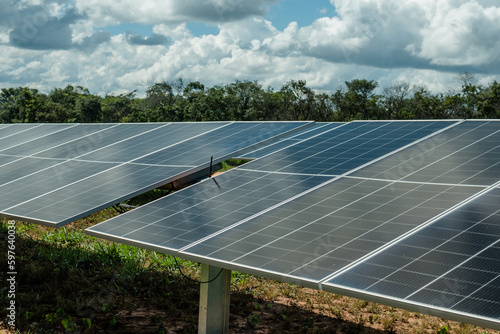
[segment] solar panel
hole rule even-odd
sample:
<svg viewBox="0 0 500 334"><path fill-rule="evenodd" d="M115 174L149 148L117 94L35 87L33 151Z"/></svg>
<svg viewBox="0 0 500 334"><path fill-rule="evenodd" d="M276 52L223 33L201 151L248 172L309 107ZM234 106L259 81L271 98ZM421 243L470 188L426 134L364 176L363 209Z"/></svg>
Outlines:
<svg viewBox="0 0 500 334"><path fill-rule="evenodd" d="M453 124L455 122L441 121L425 121L421 122L352 122L318 135L258 160L250 167L255 170L319 175L340 175L391 152Z"/></svg>
<svg viewBox="0 0 500 334"><path fill-rule="evenodd" d="M420 307L424 306L432 309L436 312L446 312L447 317L460 312L462 319L470 317L496 322L497 329L500 321L500 261L498 255L500 251L500 209L497 205L500 201L500 189L496 188L471 201L449 214L364 261L359 263L355 267L323 284L326 289L334 289L339 286L375 295L381 295Z"/></svg>
<svg viewBox="0 0 500 334"><path fill-rule="evenodd" d="M437 122L413 122L356 122L332 129L327 132L308 139L288 148L247 164L243 167L209 181L188 190L179 191L176 195L167 197L138 210L135 215L140 219L130 219L125 215L114 218L114 222L110 222L91 228L92 232L107 224L114 224L118 227L107 235L113 238L125 238L148 243L152 237L158 239L158 234L143 231L164 230L162 246L171 249L183 247L197 240L192 235L200 235L200 230L205 231L207 237L215 229L220 230L265 211L314 187L331 180L332 176L311 175L295 173L300 179L291 178L293 169L287 169L283 174L283 164L295 165L297 163L285 157L294 156L302 162L306 161L307 153L312 158L326 151L330 154L334 151L340 157L328 164L328 171L342 162L341 155L359 147L368 140L377 140L378 146L365 145L365 149L372 157L381 156L387 153L387 146L394 148L403 146L416 137L416 129L420 129L421 138L454 122ZM141 211L148 212L151 205L156 217L164 217L156 221L143 221ZM347 156L352 167L358 167L365 163L365 159L354 160ZM202 201L203 205L200 209L196 202L204 193L208 195ZM189 202L179 202L177 197L186 197ZM186 216L192 217L186 226ZM179 233L168 236L174 230ZM245 191L238 196L237 191ZM206 192L204 188L213 189ZM239 183L244 181L244 187ZM106 226L105 232L110 232ZM180 224L173 224L176 220ZM123 219L123 224L119 221Z"/></svg>
<svg viewBox="0 0 500 334"><path fill-rule="evenodd" d="M330 130L340 126L345 123L317 123L314 127L306 129L302 131L297 134L291 135L280 140L265 146L252 151L248 152L238 158L247 159L255 159L260 158L271 153L273 153L298 142L299 141L313 137Z"/></svg>
<svg viewBox="0 0 500 334"><path fill-rule="evenodd" d="M0 154L17 156L20 155L24 157L27 156L36 155L48 149L77 140L81 140L83 134L90 136L95 135L96 137L105 130L118 125L106 124L93 125L89 124L77 124L75 125L57 125L55 128L51 127L47 135L29 137L33 140L25 141L27 135L22 132L8 138L17 145L8 148L7 144L0 138L0 142L1 147ZM46 125L45 125L39 129L45 129ZM53 128L56 131L51 131Z"/></svg>
<svg viewBox="0 0 500 334"><path fill-rule="evenodd" d="M151 203L131 212L91 228L92 232L106 235L117 240L130 240L158 245L162 248L179 249L213 233L220 231L237 222L247 219L258 213L297 195L328 180L328 178L319 176L301 176L278 174L267 174L243 171L236 174L228 173L216 177L195 187L190 187L180 191L174 196L166 197Z"/></svg>
<svg viewBox="0 0 500 334"><path fill-rule="evenodd" d="M428 139L409 149L400 152L387 159L378 162L353 174L353 175L365 178L376 178L394 180L402 180L418 182L424 182L489 185L497 181L500 173L500 129L496 121L491 122L469 121L460 124L439 135Z"/></svg>
<svg viewBox="0 0 500 334"><path fill-rule="evenodd" d="M0 133L0 153L4 152L10 148L22 145L28 143L32 143L40 141L38 140L43 140L47 137L69 129L74 128L78 126L77 124L70 125L66 124L42 124L37 126L29 125L26 128L21 125L15 125L13 128L9 127L4 130L10 130L8 134L4 136Z"/></svg>
<svg viewBox="0 0 500 334"><path fill-rule="evenodd" d="M0 215L11 218L41 223L53 226L60 226L99 210L208 167L212 155L217 163L245 149L253 149L258 145L310 126L311 122L207 122L203 123L102 124L87 124L27 125L15 125L16 132L9 132L4 136L0 135ZM12 127L6 127L0 130L7 130Z"/></svg>
<svg viewBox="0 0 500 334"><path fill-rule="evenodd" d="M0 130L0 140L2 140L15 135L27 135L32 129L40 127L45 124L4 124Z"/></svg>
<svg viewBox="0 0 500 334"><path fill-rule="evenodd" d="M320 281L361 257L374 251L473 195L483 189L474 187L454 187L439 185L424 185L404 183L391 184L385 181L346 179L342 178L296 199L270 212L197 244L183 250L187 253L206 256L233 264L259 268L263 271L278 272L297 280L305 279L313 281Z"/></svg>
<svg viewBox="0 0 500 334"><path fill-rule="evenodd" d="M499 262L488 260L499 247L497 234L498 212L492 205L497 199L499 188L497 171L500 123L494 121L428 122L355 122L346 124L296 143L214 178L188 188L88 229L89 234L167 253L228 269L232 269L403 307L416 308L422 312L442 314L460 321L465 321L500 329L500 316L488 307L492 302L496 308L500 303L498 296ZM433 291L441 291L445 284L462 280L471 284L457 299L457 304L443 306L427 300ZM293 189L284 177L303 177L297 181L298 190ZM450 228L449 218L465 216L457 227ZM475 225L488 218L488 224L463 232L467 225ZM489 206L488 210L470 209L469 205ZM465 263L479 269L474 272ZM486 311L473 311L479 306ZM424 262L419 260L428 253Z"/></svg>
<svg viewBox="0 0 500 334"><path fill-rule="evenodd" d="M179 192L179 196L185 196L192 201L194 195L201 196L206 192L200 187L207 187L217 194L217 198L211 198L207 195L203 205L213 208L226 208L227 211L231 211L232 215L221 214L213 209L208 212L203 211L203 217L197 219L203 219L203 223L213 224L219 228L223 228L230 224L252 216L300 193L304 190L299 182L293 186L293 190L285 194L289 196L281 199L276 195L283 189L288 189L291 185L274 187L272 182L273 174L259 172L264 165L269 170L269 164L265 161L272 160L276 154L280 157L290 155L296 151L305 154L303 147L311 147L309 151L312 156L324 150L325 147L342 147L345 141L350 143L354 140L361 142L367 138L374 139L391 132L386 128L391 122L371 123L367 131L363 132L360 128L364 128L369 123L352 123L320 138L309 139L298 148L293 146L286 152L277 153L267 159L255 161L244 166L245 168L227 173L215 179L217 183L209 182L194 188L194 193L190 194L187 190ZM170 196L156 204L150 204L155 206L156 217L170 217L169 219L162 219L160 224L168 224L179 215L172 217L169 213L181 211L182 215L179 221L183 221L182 217L194 211L199 210L198 206L191 203L185 205L189 210L171 210L170 201L178 202ZM449 122L427 122L419 124L422 137L434 130L448 126ZM241 189L240 180L247 180L249 175L253 175L244 186L245 196L235 196L235 189ZM395 122L390 126L404 128L415 122ZM398 139L399 144L403 145L406 143L404 139L411 131L403 131ZM330 179L315 177L316 183L311 185L308 189ZM136 226L129 227L133 229L142 230L141 221L135 221ZM194 238L187 238L187 232L182 235L185 239L183 246ZM220 225L221 217L225 218L226 225ZM394 138L390 137L386 139L387 143L394 142ZM381 144L380 156L386 152ZM240 203L246 208L244 212L239 208ZM371 148L370 153L375 154L376 148ZM149 236L142 232L143 240ZM127 219L125 215L115 219L119 221L122 217ZM163 245L166 246L168 240L163 240ZM269 199L279 198L278 202ZM127 221L128 226L135 222ZM281 174L275 174L274 179ZM228 180L219 180L222 178L228 178ZM118 221L117 226L123 226ZM175 244L181 244L176 239ZM284 172L283 176L290 176ZM158 226L150 229L162 228ZM210 212L216 212L212 216ZM309 141L314 144L308 145ZM256 194L254 199L252 193ZM136 214L141 217L140 212Z"/></svg>
<svg viewBox="0 0 500 334"><path fill-rule="evenodd" d="M129 143L139 139L157 129L171 125L163 123L136 123L132 124L116 124L113 126L105 128L105 132L101 128L103 124L93 125L89 125L101 130L92 133L84 127L80 134L81 137L47 149L39 151L33 155L34 157L58 159L71 159L79 157L83 155L88 154L106 149L111 146L120 147L127 147L126 141L130 140Z"/></svg>

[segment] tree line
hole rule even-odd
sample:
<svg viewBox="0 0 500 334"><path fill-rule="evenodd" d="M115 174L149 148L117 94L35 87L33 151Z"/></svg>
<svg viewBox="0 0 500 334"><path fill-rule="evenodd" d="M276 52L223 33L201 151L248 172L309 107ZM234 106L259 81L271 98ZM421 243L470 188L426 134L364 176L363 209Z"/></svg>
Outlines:
<svg viewBox="0 0 500 334"><path fill-rule="evenodd" d="M378 83L372 80L360 79L345 82L345 86L332 93L318 92L308 87L305 80L290 80L278 90L263 87L256 81L238 81L225 85L206 87L198 81L186 83L182 79L154 84L147 89L145 97L137 97L136 91L125 94L101 96L91 94L86 87L69 85L64 88L56 88L46 94L28 87L2 88L0 95L0 123L73 122L138 122L223 121L227 120L244 121L286 121L313 120L318 122L387 119L445 119L500 118L500 84L496 80L487 86L478 85L473 75L463 73L457 77L457 89L447 93L433 94L424 86L403 82L396 82L382 89L382 94L377 94Z"/></svg>

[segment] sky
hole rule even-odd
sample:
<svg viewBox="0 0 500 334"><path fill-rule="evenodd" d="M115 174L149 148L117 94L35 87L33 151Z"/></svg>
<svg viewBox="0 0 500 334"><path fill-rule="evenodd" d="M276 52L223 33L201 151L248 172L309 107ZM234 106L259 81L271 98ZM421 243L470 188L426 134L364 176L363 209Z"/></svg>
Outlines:
<svg viewBox="0 0 500 334"><path fill-rule="evenodd" d="M494 80L500 81L500 6L499 0L216 0L0 0L0 88L28 86L47 93L54 88L62 88L69 84L85 86L95 95L120 94L137 90L140 96L153 83L173 80L182 77L185 82L199 81L207 86L228 84L237 80L256 80L265 87L279 88L289 80L306 80L308 86L316 90L331 92L341 88L345 81L356 79L375 80L382 88L399 81L427 86L432 92L445 92L458 88L457 75L465 72L474 74L479 84L488 85Z"/></svg>

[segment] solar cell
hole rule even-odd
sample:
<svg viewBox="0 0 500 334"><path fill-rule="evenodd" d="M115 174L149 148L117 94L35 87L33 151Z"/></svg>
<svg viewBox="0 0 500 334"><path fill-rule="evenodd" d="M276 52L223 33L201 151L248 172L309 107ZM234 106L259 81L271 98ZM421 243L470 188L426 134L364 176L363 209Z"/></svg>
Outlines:
<svg viewBox="0 0 500 334"><path fill-rule="evenodd" d="M468 313L470 317L492 318L499 323L500 317L500 261L498 257L500 250L500 209L498 205L500 198L500 189L496 188L470 202L419 231L402 240L374 256L360 263L355 267L323 284L326 289L341 286L376 294L383 295L410 303L417 303L458 312Z"/></svg>
<svg viewBox="0 0 500 334"><path fill-rule="evenodd" d="M85 127L81 128L80 137L73 140L70 140L63 144L52 147L45 150L41 150L32 156L38 157L60 159L71 159L103 149L112 145L116 145L132 138L139 140L139 136L164 126L169 124L155 123L135 123L133 124L116 124L102 129L102 124L89 124ZM91 132L87 127L100 129L95 132Z"/></svg>
<svg viewBox="0 0 500 334"><path fill-rule="evenodd" d="M107 124L81 124L27 125L28 131L22 126L16 126L17 131L0 138L1 143L6 145L0 151L0 215L55 226L61 226L96 211L208 167L212 155L215 164L245 149L253 149L258 144L278 138L311 125L311 122L208 122L200 123Z"/></svg>
<svg viewBox="0 0 500 334"><path fill-rule="evenodd" d="M197 186L182 190L171 196L157 200L127 214L121 215L102 224L93 227L88 231L98 235L102 233L113 238L120 240L124 239L153 244L152 239L157 240L160 248L179 249L211 234L229 227L236 222L247 219L258 213L297 195L328 180L326 177L301 176L239 171L235 173L227 173L201 183Z"/></svg>
<svg viewBox="0 0 500 334"><path fill-rule="evenodd" d="M25 127L21 125L17 125L11 130L10 130L11 126L3 130L8 130L13 131L11 133L5 136L0 138L0 153L4 152L8 149L17 146L28 143L36 144L38 141L42 140L46 137L54 134L68 129L77 127L77 124L67 125L69 124L42 124L40 125L29 125Z"/></svg>
<svg viewBox="0 0 500 334"><path fill-rule="evenodd" d="M298 133L284 138L276 142L246 153L239 157L245 159L256 159L275 152L298 142L298 141L307 139L340 126L345 123L317 123L314 127L306 129Z"/></svg>
<svg viewBox="0 0 500 334"><path fill-rule="evenodd" d="M394 180L403 180L419 182L427 182L461 184L491 185L497 181L500 174L500 130L498 121L471 121L462 123L437 136L432 137L414 146L397 153L391 157L378 162L353 174L355 176L366 178L374 178Z"/></svg>
<svg viewBox="0 0 500 334"><path fill-rule="evenodd" d="M276 209L237 226L226 232L214 236L182 251L192 254L208 256L213 259L254 267L266 271L278 272L299 279L303 278L320 281L345 266L394 240L478 192L483 188L416 184L342 178L283 205ZM455 200L448 200L449 195L453 196Z"/></svg>
<svg viewBox="0 0 500 334"><path fill-rule="evenodd" d="M456 122L438 121L423 121L421 122L355 122L349 123L299 143L256 161L252 165L251 169L266 171L275 171L293 173L331 175L340 175L393 151L451 125Z"/></svg>
<svg viewBox="0 0 500 334"><path fill-rule="evenodd" d="M294 122L272 123L246 122L248 123L232 123L231 126L223 127L213 132L208 132L202 136L194 137L188 141L179 143L173 147L169 147L149 155L138 160L137 163L154 164L178 164L182 165L195 161L195 164L200 164L208 160L211 155L219 157L229 158L234 157L235 147L242 152L255 147L282 133L287 133L292 132L297 126Z"/></svg>
<svg viewBox="0 0 500 334"><path fill-rule="evenodd" d="M2 124L0 130L0 142L2 141L1 140L13 135L25 133L36 127L40 127L44 124Z"/></svg>
<svg viewBox="0 0 500 334"><path fill-rule="evenodd" d="M9 148L0 150L1 154L18 156L22 156L22 157L34 155L45 150L65 144L81 138L86 135L91 135L93 134L97 136L106 129L117 126L118 125L106 124L93 125L89 124L76 124L78 125L61 127L61 130L50 133L40 138L36 138L36 142L31 141L22 143ZM19 135L14 138L18 139Z"/></svg>
<svg viewBox="0 0 500 334"><path fill-rule="evenodd" d="M97 163L78 161L67 161L42 169L31 174L14 178L10 181L7 179L3 179L3 173L1 173L3 182L0 186L0 211L3 213L10 208L43 195L51 193L56 190L67 186L80 180L90 177L107 169L117 166L116 164L106 163ZM0 171L7 167L8 166L1 166Z"/></svg>
<svg viewBox="0 0 500 334"><path fill-rule="evenodd" d="M52 191L3 210L6 215L21 217L27 220L34 221L40 220L60 226L86 216L91 212L97 211L128 198L138 195L150 189L155 188L162 184L160 176L176 175L184 171L183 167L165 167L126 164L102 170L98 169L92 171L89 176L83 179L78 178L73 182ZM99 167L104 164L95 164L91 167Z"/></svg>
<svg viewBox="0 0 500 334"><path fill-rule="evenodd" d="M135 137L131 137L86 154L78 158L85 160L105 162L118 162L123 163L135 160L169 147L176 145L183 141L189 140L195 136L199 136L204 134L230 125L232 123L221 123L216 122L212 123L169 123L155 128L150 131L142 133Z"/></svg>
<svg viewBox="0 0 500 334"><path fill-rule="evenodd" d="M217 191L208 194L205 203L209 208L204 206L203 214L199 214L200 208L195 205L189 205L187 209L182 209L182 214L169 215L172 203L178 203L177 196L183 196L191 190L170 196L159 201L155 206L166 208L164 216L169 220L159 219L164 227L164 240L161 245L171 249L177 249L197 240L194 236L202 238L214 232L212 225L222 229L249 217L268 210L272 207L310 189L304 186L314 187L330 179L332 176L310 179L310 175L296 175L295 177L307 177L308 184L301 179L295 184L292 191L287 190L292 186L288 183L278 183L280 187L273 186L276 180L293 180L288 172L282 173L287 163L292 164L296 163L283 158L296 152L305 164L308 153L310 158L307 162L319 169L317 175L332 167L331 163L324 167L318 162L310 161L321 154L328 155L335 151L348 152L351 144L355 142L357 146L361 146L361 142L369 139L377 140L377 144L366 149L373 158L382 156L388 151L387 143L393 149L401 147L408 143L410 139L419 137L416 132L418 129L420 138L448 126L454 122L433 122L357 122L334 128L318 136L311 138L282 151L271 154L268 158L259 159L245 165L243 169L235 170L225 174L229 180L225 188L220 188L218 180L223 176L216 178L216 185L206 182L194 187L192 196L199 198L200 194L204 194L203 187L212 187ZM164 158L169 157L180 163L186 163L181 154L191 150L180 145L171 149L167 149L137 161L142 163L167 162ZM154 234L142 232L128 235L128 239L148 243ZM198 148L205 149L203 142L212 143L217 153L217 142L224 143L225 139L204 140L201 136L200 140L190 152L197 152ZM142 230L145 226L143 221L142 220L125 221L127 227L133 230ZM236 196L234 189L241 189L240 181L247 179L251 174L253 179L245 183L245 196ZM252 128L230 131L236 133L239 139L245 141ZM353 169L369 160L361 159L349 162ZM139 208L136 216L142 218L140 212L144 210L146 217L149 209ZM182 226L185 216L191 217L188 225ZM121 238L120 229L115 229L112 233L117 233L116 238ZM174 224L176 232L167 228L169 224ZM156 217L161 217L162 210L158 207ZM278 167L274 169L280 173L268 173L274 166ZM114 219L116 220L127 219L127 214ZM98 231L99 227L93 227L90 231ZM200 235L200 229L209 234ZM167 237L168 233L173 233L171 238ZM179 236L174 233L181 233L183 239ZM383 137L384 132L388 138ZM275 158L277 162L273 165Z"/></svg>

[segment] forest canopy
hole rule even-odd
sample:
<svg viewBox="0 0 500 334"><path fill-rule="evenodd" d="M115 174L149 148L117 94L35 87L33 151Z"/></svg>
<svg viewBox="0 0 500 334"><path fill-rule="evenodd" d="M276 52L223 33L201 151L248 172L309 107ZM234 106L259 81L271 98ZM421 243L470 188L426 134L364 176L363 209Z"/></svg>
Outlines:
<svg viewBox="0 0 500 334"><path fill-rule="evenodd" d="M500 84L496 81L485 87L479 85L471 74L462 74L457 77L457 88L447 93L434 94L424 86L403 82L395 82L390 86L379 89L377 81L362 79L354 79L332 93L318 92L308 87L305 80L289 80L278 90L263 87L256 81L236 81L227 85L208 87L197 81L187 83L182 79L154 84L147 89L145 97L137 97L136 91L125 94L101 96L91 94L86 87L69 85L63 88L55 88L47 94L28 87L2 88L0 95L0 123L73 122L165 122L196 121L288 121L311 120L320 122L331 121L410 119L445 119L500 118Z"/></svg>

